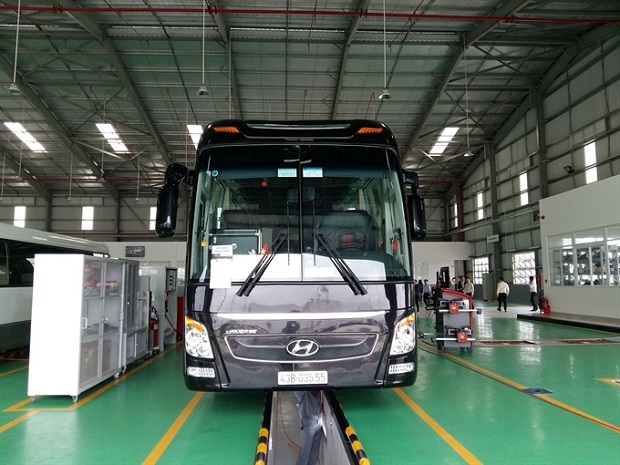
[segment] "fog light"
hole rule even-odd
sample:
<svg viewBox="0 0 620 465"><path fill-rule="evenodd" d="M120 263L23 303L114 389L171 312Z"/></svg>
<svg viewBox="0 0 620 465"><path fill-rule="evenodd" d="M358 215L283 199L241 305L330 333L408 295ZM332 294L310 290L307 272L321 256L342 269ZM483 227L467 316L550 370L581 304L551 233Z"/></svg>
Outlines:
<svg viewBox="0 0 620 465"><path fill-rule="evenodd" d="M213 368L199 367L193 367L189 366L191 367L187 367L187 374L188 376L204 378L215 378L215 371Z"/></svg>
<svg viewBox="0 0 620 465"><path fill-rule="evenodd" d="M388 373L391 375L409 373L414 371L414 364L412 363L399 363L401 364L396 364L390 365Z"/></svg>

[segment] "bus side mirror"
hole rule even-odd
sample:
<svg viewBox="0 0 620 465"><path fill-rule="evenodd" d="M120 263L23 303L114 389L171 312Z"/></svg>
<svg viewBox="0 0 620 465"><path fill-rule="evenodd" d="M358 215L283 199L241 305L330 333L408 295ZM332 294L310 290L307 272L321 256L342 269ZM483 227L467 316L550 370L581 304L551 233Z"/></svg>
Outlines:
<svg viewBox="0 0 620 465"><path fill-rule="evenodd" d="M179 191L178 184L173 185L165 185L159 190L156 212L156 235L162 238L170 237L175 234L177 214L178 199Z"/></svg>
<svg viewBox="0 0 620 465"><path fill-rule="evenodd" d="M416 194L408 198L409 213L411 232L411 239L414 241L422 241L426 239L427 233L427 226L424 202L423 198Z"/></svg>
<svg viewBox="0 0 620 465"><path fill-rule="evenodd" d="M411 239L414 241L420 241L425 240L427 233L427 224L423 198L418 194L419 184L419 178L416 172L404 170L402 176L403 183L405 186L407 202L411 233Z"/></svg>

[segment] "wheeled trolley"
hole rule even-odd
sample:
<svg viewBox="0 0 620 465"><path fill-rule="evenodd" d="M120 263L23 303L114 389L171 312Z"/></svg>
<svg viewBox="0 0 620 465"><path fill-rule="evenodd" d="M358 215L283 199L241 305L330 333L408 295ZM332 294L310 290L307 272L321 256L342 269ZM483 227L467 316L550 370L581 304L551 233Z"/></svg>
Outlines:
<svg viewBox="0 0 620 465"><path fill-rule="evenodd" d="M458 348L462 351L472 352L475 339L473 329L473 314L478 311L473 307L473 302L470 296L461 293L447 289L443 291L443 298L439 300L434 309L436 320L435 325L436 333L435 337L431 339L437 346L438 350L445 351L449 348Z"/></svg>

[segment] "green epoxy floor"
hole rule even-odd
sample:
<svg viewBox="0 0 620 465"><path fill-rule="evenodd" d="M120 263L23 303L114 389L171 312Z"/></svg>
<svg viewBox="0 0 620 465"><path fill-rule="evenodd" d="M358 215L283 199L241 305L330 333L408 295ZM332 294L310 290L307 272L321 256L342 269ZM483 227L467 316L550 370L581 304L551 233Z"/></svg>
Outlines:
<svg viewBox="0 0 620 465"><path fill-rule="evenodd" d="M620 380L620 349L619 334L559 325L518 320L514 316L525 307L500 314L490 307L474 317L474 334L478 341L470 354L453 349L441 354L430 340L434 322L422 310L417 328L427 334L420 342L418 380L414 386L395 390L355 390L336 393L347 417L359 436L372 465L451 464L472 463L499 464L620 464L620 386L610 380ZM173 464L252 465L262 416L264 393L195 393L185 389L181 375L182 354L174 348L129 371L118 379L104 383L81 395L78 404L73 404L70 397L42 397L32 404L27 397L27 361L0 361L0 464ZM545 388L550 394L526 394L521 388ZM568 339L592 339L592 343L571 344L557 342ZM492 340L528 342L508 345L485 344ZM607 338L608 343L593 343Z"/></svg>

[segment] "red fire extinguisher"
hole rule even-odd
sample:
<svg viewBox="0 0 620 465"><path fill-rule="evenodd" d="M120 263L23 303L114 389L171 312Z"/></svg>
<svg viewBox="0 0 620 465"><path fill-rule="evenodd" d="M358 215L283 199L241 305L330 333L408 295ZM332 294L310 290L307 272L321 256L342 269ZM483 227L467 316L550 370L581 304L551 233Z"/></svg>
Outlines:
<svg viewBox="0 0 620 465"><path fill-rule="evenodd" d="M160 348L158 338L158 326L159 320L157 312L155 308L151 307L149 327L151 335L151 351L154 353L159 352Z"/></svg>
<svg viewBox="0 0 620 465"><path fill-rule="evenodd" d="M543 314L550 314L551 312L551 307L549 301L550 300L544 295L540 297L540 306L539 304L540 309Z"/></svg>

